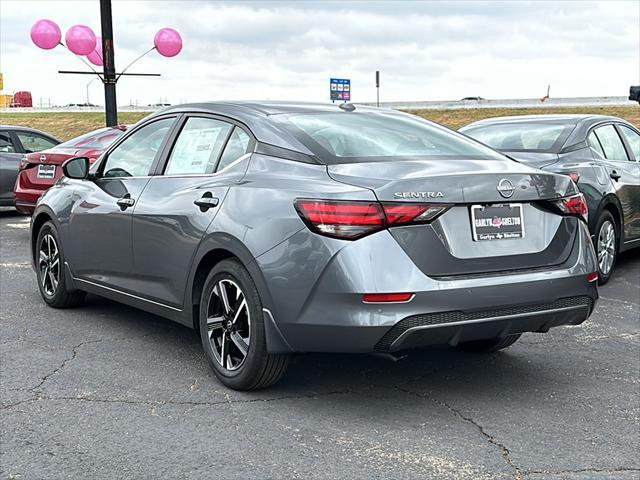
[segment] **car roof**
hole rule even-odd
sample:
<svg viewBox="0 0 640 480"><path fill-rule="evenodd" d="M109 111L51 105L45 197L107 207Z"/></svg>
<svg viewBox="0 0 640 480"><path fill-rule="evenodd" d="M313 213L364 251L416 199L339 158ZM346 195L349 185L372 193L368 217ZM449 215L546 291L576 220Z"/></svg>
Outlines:
<svg viewBox="0 0 640 480"><path fill-rule="evenodd" d="M23 126L4 125L0 125L0 130L11 131L23 131L37 133L47 137L60 143L62 141L55 136L37 129Z"/></svg>
<svg viewBox="0 0 640 480"><path fill-rule="evenodd" d="M209 101L207 102L191 103L172 106L162 110L163 112L176 111L183 111L196 109L201 110L210 110L216 112L242 112L265 115L273 115L290 113L315 112L338 112L341 104L337 104L306 102L282 101ZM356 111L388 111L385 109L379 109L372 107L356 105Z"/></svg>

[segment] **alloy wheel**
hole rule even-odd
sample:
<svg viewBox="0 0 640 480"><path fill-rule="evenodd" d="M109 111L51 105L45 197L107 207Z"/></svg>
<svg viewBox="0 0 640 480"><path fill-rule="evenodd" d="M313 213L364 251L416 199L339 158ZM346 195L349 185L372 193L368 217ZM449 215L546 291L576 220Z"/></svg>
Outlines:
<svg viewBox="0 0 640 480"><path fill-rule="evenodd" d="M38 263L40 274L40 280L43 290L47 296L51 297L55 295L59 283L60 275L60 258L58 246L54 238L50 233L43 236L40 246Z"/></svg>
<svg viewBox="0 0 640 480"><path fill-rule="evenodd" d="M601 225L598 236L598 263L600 272L604 275L608 275L612 268L615 257L615 229L611 221L607 220Z"/></svg>
<svg viewBox="0 0 640 480"><path fill-rule="evenodd" d="M217 282L210 296L207 308L207 327L209 340L217 363L223 368L230 371L239 369L246 359L249 350L250 340L250 314L246 296L237 283L230 279L222 279Z"/></svg>

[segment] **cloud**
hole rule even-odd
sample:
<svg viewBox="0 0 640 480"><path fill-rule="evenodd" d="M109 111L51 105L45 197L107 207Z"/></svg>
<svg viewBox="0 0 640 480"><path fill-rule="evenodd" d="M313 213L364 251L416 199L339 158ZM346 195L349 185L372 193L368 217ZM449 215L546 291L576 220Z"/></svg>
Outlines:
<svg viewBox="0 0 640 480"><path fill-rule="evenodd" d="M640 82L640 6L635 2L371 2L249 1L245 2L167 1L113 1L117 68L121 68L151 45L154 34L160 27L171 26L181 31L186 45L180 56L166 60L153 51L130 71L161 72L162 78L122 78L118 86L119 102L155 103L162 97L172 102L212 99L285 99L324 101L328 98L328 79L332 76L351 77L354 101L369 101L375 98L373 71L382 70L382 100L454 99L473 94L493 98L541 97L550 82L553 96L625 95L629 85ZM59 22L63 30L76 23L86 23L99 32L99 2L58 1L54 2L2 1L0 7L0 63L8 90L32 89L35 99L52 97L57 104L84 100L88 77L58 75L56 70L84 68L65 50L41 51L31 44L28 34L31 25L37 18L50 18ZM92 101L102 100L99 83L91 84Z"/></svg>

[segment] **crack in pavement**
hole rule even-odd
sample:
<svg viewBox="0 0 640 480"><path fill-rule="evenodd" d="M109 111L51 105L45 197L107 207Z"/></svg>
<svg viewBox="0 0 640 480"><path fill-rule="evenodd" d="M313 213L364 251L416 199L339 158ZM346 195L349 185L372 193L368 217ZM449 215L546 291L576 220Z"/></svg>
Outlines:
<svg viewBox="0 0 640 480"><path fill-rule="evenodd" d="M454 416L475 427L487 440L491 444L499 448L502 456L506 463L513 471L513 479L520 480L524 478L521 470L514 462L511 456L510 450L502 443L498 441L495 437L489 434L485 431L484 427L470 417L465 416L462 412L443 401L437 399L429 395L419 393L402 387L396 386L395 388L400 391L417 397L423 399L429 400L445 408L455 415Z"/></svg>
<svg viewBox="0 0 640 480"><path fill-rule="evenodd" d="M62 363L58 367L54 368L51 372L42 377L41 381L35 386L28 389L31 393L36 393L35 391L41 388L44 383L51 377L58 373L77 357L78 352L79 348L85 345L95 343L99 343L105 340L95 340L93 341L89 341L83 342L77 345L72 347L72 355L68 358L64 359Z"/></svg>

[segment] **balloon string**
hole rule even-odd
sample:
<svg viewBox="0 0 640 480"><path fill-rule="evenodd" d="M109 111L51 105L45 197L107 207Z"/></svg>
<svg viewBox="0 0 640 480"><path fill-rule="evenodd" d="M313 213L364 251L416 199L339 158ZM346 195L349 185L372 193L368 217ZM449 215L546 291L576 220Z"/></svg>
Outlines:
<svg viewBox="0 0 640 480"><path fill-rule="evenodd" d="M154 45L153 47L146 51L135 59L123 69L121 73L117 76L116 81L117 82L122 75L135 63L143 57L157 48Z"/></svg>
<svg viewBox="0 0 640 480"><path fill-rule="evenodd" d="M80 56L71 51L64 43L60 42L60 46L61 45L65 48L77 58L81 61L87 66L97 75L100 80L104 82L104 81L101 75L87 62Z"/></svg>

